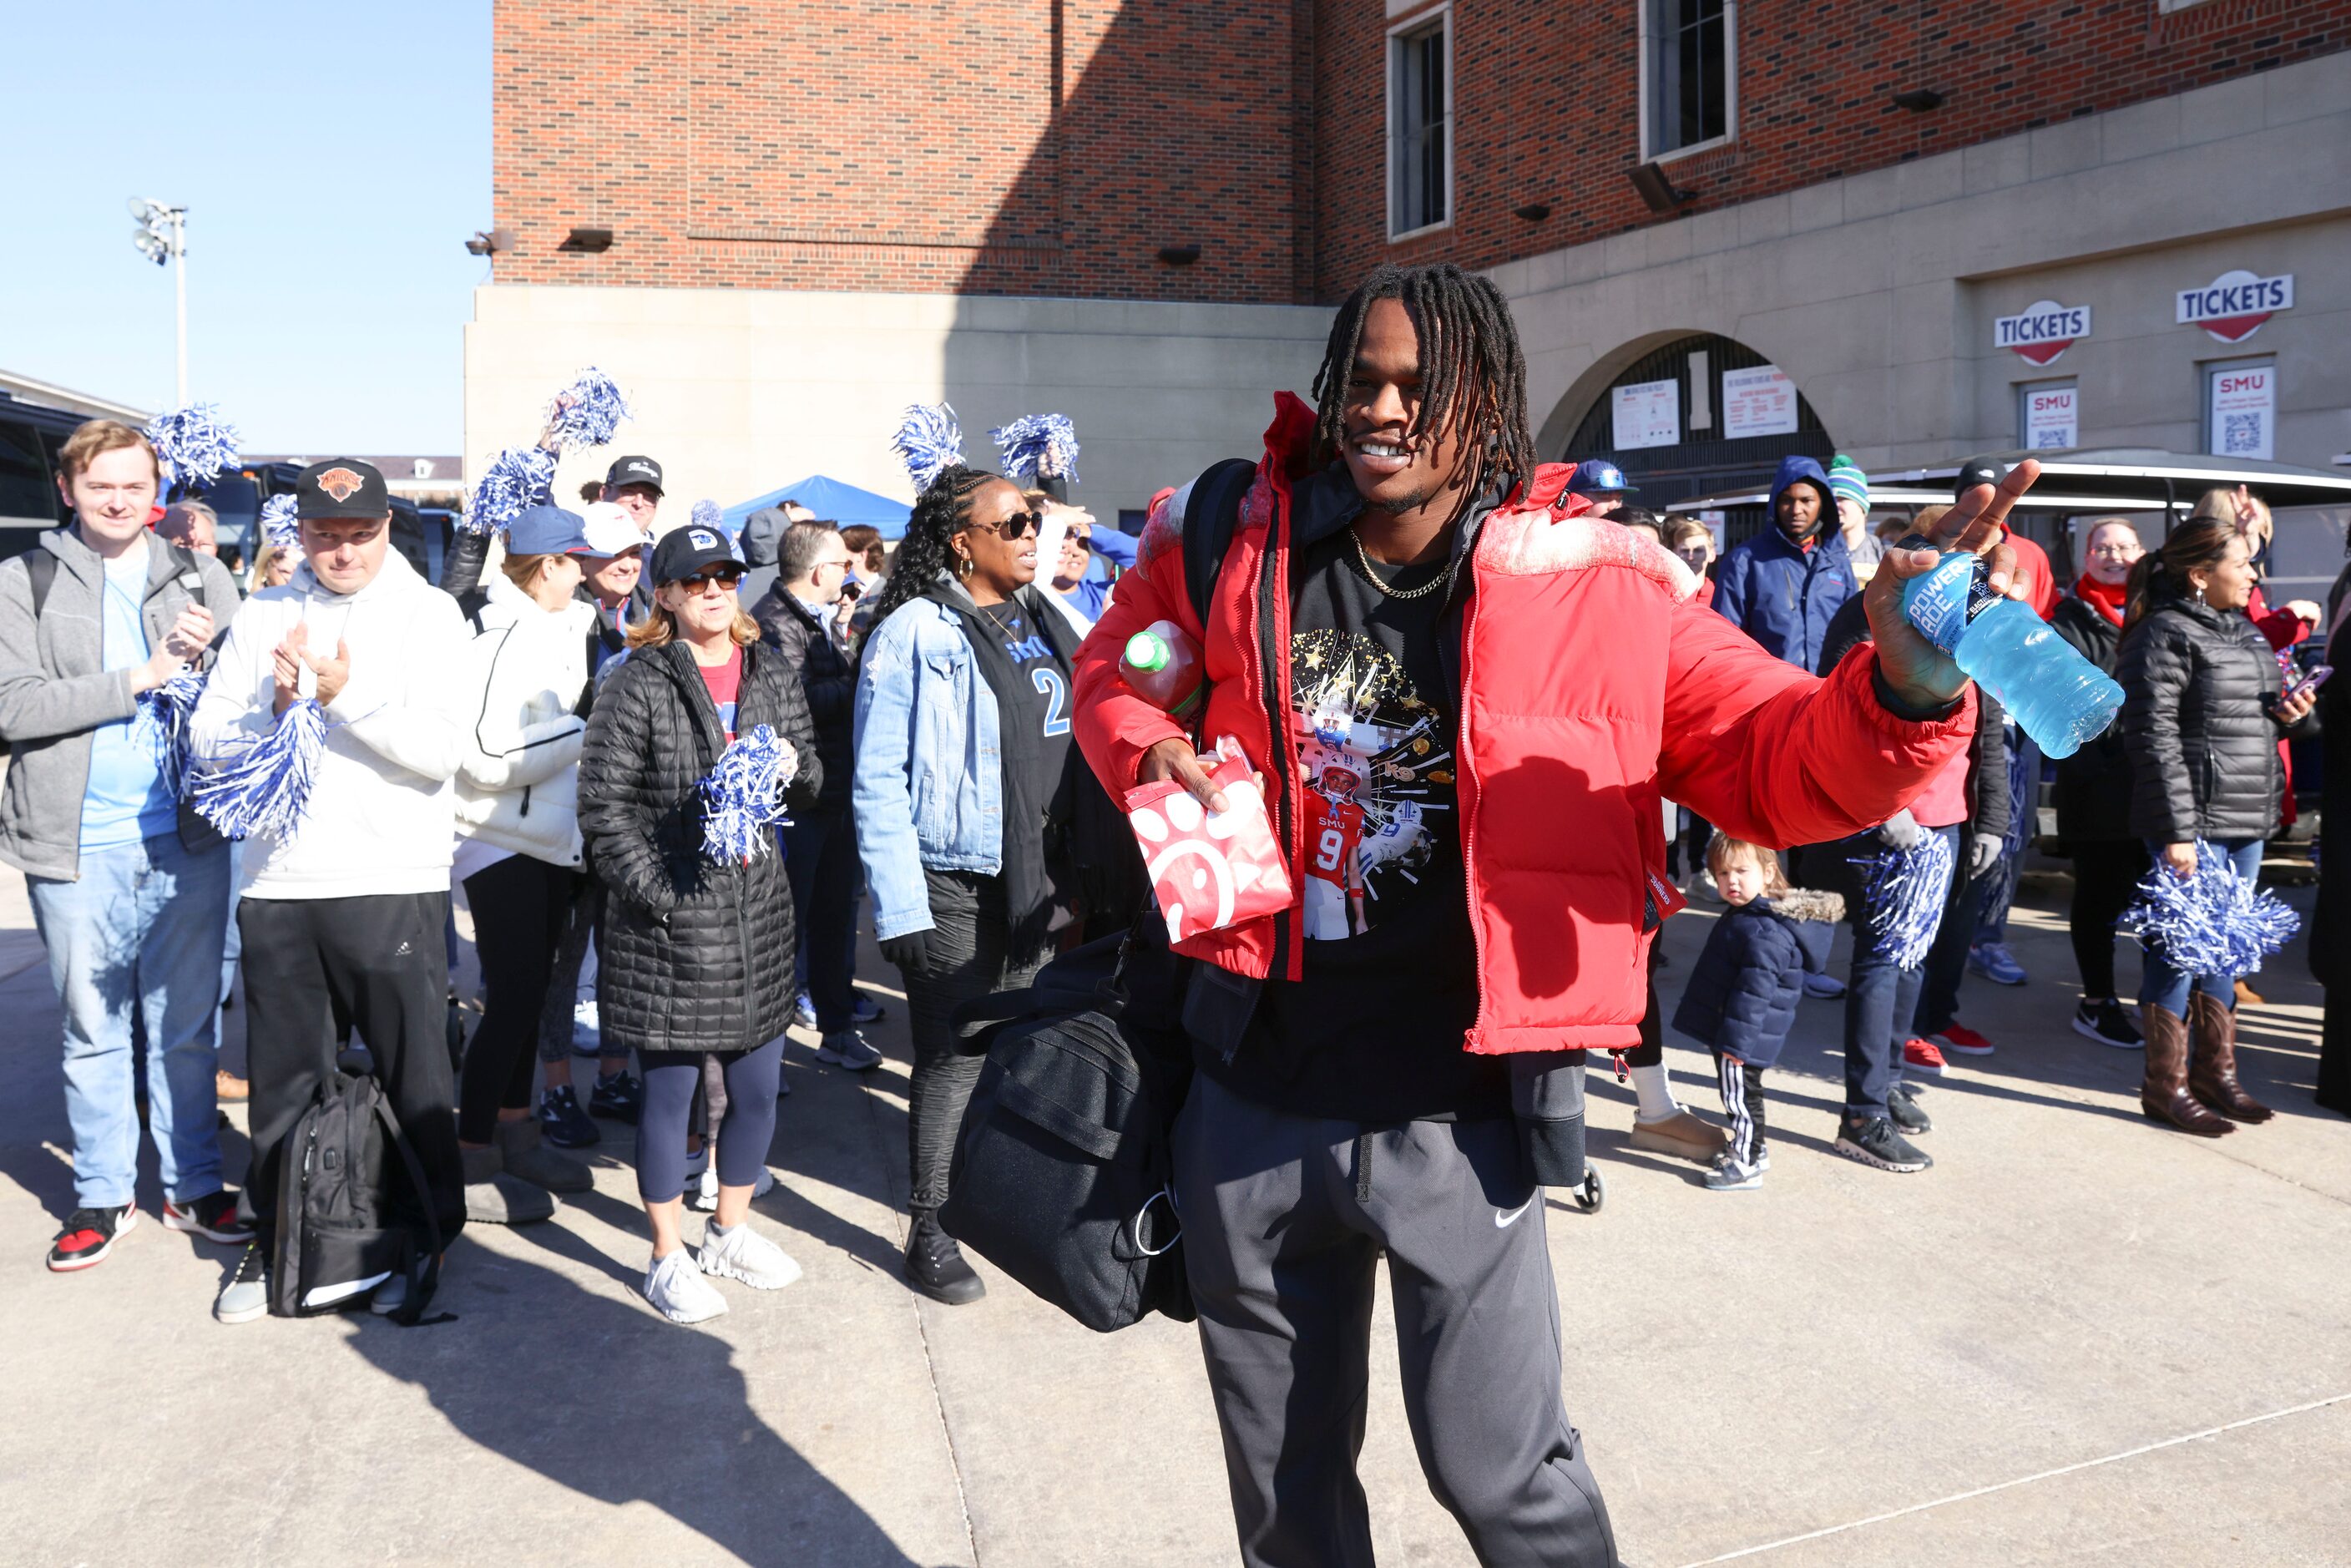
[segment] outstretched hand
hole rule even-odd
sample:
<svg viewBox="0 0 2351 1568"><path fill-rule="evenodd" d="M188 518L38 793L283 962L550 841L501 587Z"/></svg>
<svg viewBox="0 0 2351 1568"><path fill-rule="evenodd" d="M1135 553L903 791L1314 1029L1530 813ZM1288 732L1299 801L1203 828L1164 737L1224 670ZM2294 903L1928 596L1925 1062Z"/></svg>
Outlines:
<svg viewBox="0 0 2351 1568"><path fill-rule="evenodd" d="M1901 604L1906 582L1933 570L1945 551L1959 550L1989 558L1989 584L1993 592L2020 599L2024 591L2015 576L2016 554L2004 541L2005 518L2040 475L2040 464L2029 457L2018 463L1998 486L1974 486L1928 533L1933 549L1886 548L1879 568L1864 591L1865 609L1876 645L1880 672L1898 697L1922 710L1941 707L1961 695L1968 679L1956 664L1912 625Z"/></svg>

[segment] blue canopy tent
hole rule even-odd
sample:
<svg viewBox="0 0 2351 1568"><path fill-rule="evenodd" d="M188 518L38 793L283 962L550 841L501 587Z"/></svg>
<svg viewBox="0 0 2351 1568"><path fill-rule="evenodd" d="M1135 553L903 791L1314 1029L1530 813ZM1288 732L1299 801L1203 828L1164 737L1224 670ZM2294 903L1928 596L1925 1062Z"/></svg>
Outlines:
<svg viewBox="0 0 2351 1568"><path fill-rule="evenodd" d="M907 504L820 476L816 475L724 509L721 517L730 531L738 535L746 520L754 512L793 498L810 509L816 517L842 525L865 524L876 528L883 539L895 541L904 536L912 509Z"/></svg>

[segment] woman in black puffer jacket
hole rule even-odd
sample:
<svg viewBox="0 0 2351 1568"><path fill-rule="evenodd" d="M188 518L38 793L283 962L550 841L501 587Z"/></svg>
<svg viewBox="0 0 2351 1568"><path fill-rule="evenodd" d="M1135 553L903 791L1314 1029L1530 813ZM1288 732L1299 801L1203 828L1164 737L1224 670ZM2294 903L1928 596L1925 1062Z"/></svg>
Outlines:
<svg viewBox="0 0 2351 1568"><path fill-rule="evenodd" d="M785 794L788 810L806 810L817 800L823 776L802 686L737 606L735 590L745 570L722 534L691 524L661 539L646 575L657 585L653 614L630 629L630 652L601 687L588 727L579 771L579 819L591 865L609 891L599 955L598 999L605 1049L638 1051L646 1085L637 1145L639 1186L654 1238L644 1293L673 1322L695 1322L726 1309L704 1275L725 1274L763 1289L796 1279L799 1267L747 1224L748 1205L773 1135L784 1031L793 1013L794 911L781 855L772 851L744 864L714 864L703 852L704 810L697 787L735 736L768 725L792 749L798 768ZM705 1052L725 1067L728 1105L718 1133L718 1205L697 1260L679 1238L690 1107Z"/></svg>
<svg viewBox="0 0 2351 1568"><path fill-rule="evenodd" d="M2184 877L2196 870L2199 841L2229 858L2240 878L2257 878L2263 844L2280 819L2279 735L2306 724L2315 694L2281 700L2282 673L2269 644L2243 612L2256 581L2245 539L2229 524L2197 520L2183 526L2135 569L2115 674L2126 695L2121 722L2132 768L2131 825L2166 869ZM2234 1067L2234 976L2189 975L2168 962L2159 945L2148 946L2140 993L2147 1061L2141 1104L2147 1115L2201 1136L2233 1132L2231 1122L2261 1123L2273 1114L2241 1087Z"/></svg>

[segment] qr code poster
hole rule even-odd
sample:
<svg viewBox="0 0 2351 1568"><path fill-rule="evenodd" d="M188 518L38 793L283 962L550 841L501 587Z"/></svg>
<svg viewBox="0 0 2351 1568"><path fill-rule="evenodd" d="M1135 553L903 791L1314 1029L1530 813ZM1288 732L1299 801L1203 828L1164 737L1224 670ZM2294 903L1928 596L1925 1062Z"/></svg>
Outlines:
<svg viewBox="0 0 2351 1568"><path fill-rule="evenodd" d="M2218 455L2263 461L2273 459L2275 416L2275 371L2272 364L2214 367L2209 373L2210 452Z"/></svg>

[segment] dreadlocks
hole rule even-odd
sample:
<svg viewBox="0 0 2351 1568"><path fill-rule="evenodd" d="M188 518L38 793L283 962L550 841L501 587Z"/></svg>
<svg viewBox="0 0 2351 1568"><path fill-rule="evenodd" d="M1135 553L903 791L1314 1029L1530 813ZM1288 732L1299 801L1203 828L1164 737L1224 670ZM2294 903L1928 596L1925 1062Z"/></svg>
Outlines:
<svg viewBox="0 0 2351 1568"><path fill-rule="evenodd" d="M1344 403L1365 317L1374 302L1399 300L1410 317L1419 340L1421 402L1408 434L1416 439L1458 423L1474 462L1481 453L1488 467L1523 481L1537 465L1526 411L1525 361L1507 302L1491 281L1447 263L1405 268L1382 264L1349 296L1337 313L1312 389L1318 403L1316 462L1329 462L1344 441Z"/></svg>
<svg viewBox="0 0 2351 1568"><path fill-rule="evenodd" d="M924 593L941 571L949 569L952 559L951 537L965 528L972 497L982 485L1000 476L958 464L944 468L919 495L910 515L908 525L876 601L873 623L877 625L901 605Z"/></svg>

